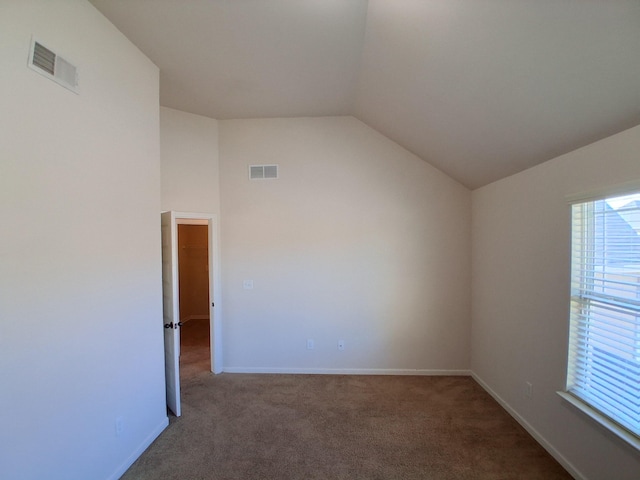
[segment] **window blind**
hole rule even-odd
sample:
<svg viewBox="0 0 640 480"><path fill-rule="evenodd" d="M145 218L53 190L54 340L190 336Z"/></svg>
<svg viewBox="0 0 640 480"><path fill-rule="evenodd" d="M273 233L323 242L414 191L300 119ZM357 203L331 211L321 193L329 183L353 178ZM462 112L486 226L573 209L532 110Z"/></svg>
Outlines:
<svg viewBox="0 0 640 480"><path fill-rule="evenodd" d="M575 396L636 436L640 438L640 193L579 203L572 205L572 269L570 334L567 391Z"/></svg>

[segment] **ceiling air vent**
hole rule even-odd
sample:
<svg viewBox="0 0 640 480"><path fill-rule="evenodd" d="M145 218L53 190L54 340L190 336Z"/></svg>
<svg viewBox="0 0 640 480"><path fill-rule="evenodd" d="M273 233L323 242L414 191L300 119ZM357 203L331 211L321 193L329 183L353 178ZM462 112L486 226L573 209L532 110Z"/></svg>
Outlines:
<svg viewBox="0 0 640 480"><path fill-rule="evenodd" d="M76 67L34 39L32 43L29 58L29 67L46 77L54 81L77 94L78 92L78 76Z"/></svg>
<svg viewBox="0 0 640 480"><path fill-rule="evenodd" d="M254 180L257 179L278 179L278 165L250 165L249 169L250 171L250 179Z"/></svg>

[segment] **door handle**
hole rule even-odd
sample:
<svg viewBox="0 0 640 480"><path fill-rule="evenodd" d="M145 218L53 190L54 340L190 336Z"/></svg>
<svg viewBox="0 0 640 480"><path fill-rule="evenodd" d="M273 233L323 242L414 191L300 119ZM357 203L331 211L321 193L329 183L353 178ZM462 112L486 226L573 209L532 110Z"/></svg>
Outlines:
<svg viewBox="0 0 640 480"><path fill-rule="evenodd" d="M176 329L183 326L183 322L180 321L180 322L175 323L175 324L172 322L165 324L164 323L164 328L169 329L169 328Z"/></svg>

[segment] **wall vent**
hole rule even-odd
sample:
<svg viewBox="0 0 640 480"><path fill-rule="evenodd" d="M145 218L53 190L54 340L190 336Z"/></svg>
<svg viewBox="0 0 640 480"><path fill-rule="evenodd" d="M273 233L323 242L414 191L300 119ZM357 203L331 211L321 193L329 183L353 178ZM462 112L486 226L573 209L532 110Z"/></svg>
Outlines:
<svg viewBox="0 0 640 480"><path fill-rule="evenodd" d="M44 76L54 81L77 94L78 92L78 77L77 68L69 62L52 51L36 40L32 39L28 66Z"/></svg>
<svg viewBox="0 0 640 480"><path fill-rule="evenodd" d="M251 180L262 179L278 179L278 165L249 165L249 176Z"/></svg>

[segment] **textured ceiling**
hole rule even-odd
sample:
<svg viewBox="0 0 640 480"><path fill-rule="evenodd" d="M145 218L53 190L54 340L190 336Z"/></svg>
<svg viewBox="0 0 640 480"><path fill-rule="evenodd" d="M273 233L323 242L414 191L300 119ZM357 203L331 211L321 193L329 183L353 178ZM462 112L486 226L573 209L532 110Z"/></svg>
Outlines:
<svg viewBox="0 0 640 480"><path fill-rule="evenodd" d="M160 102L165 106L218 119L294 116L353 115L470 188L479 187L640 123L640 0L166 0L90 0L108 18L161 69Z"/></svg>

